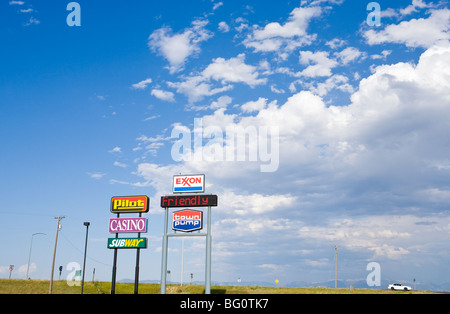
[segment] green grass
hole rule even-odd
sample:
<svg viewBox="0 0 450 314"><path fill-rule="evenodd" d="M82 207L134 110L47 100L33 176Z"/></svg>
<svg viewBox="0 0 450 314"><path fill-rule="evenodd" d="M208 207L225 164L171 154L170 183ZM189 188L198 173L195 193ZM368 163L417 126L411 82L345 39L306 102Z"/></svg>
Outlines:
<svg viewBox="0 0 450 314"><path fill-rule="evenodd" d="M408 292L384 290L366 289L354 289L353 292L348 289L337 289L317 287L303 288L268 287L250 286L212 286L211 289L212 294L352 294L412 294L433 293L426 291L420 291ZM0 294L49 294L49 281L35 280L18 280L0 279ZM204 286L196 285L185 285L181 287L178 285L167 285L167 294L204 294ZM109 294L111 289L111 282L85 282L84 289L84 294ZM55 281L53 285L53 294L80 294L82 287L74 286L69 286L66 281ZM160 294L160 284L141 284L139 286L139 294ZM117 283L116 288L116 294L134 294L134 283Z"/></svg>

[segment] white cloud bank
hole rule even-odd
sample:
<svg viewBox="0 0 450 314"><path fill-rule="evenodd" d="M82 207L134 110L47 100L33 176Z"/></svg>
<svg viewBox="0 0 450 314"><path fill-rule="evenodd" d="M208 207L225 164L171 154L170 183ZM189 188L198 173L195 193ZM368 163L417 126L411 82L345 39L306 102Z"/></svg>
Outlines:
<svg viewBox="0 0 450 314"><path fill-rule="evenodd" d="M435 239L448 239L450 222L445 203L436 201L448 198L448 189L442 187L442 178L448 176L450 148L448 125L450 114L450 43L440 42L423 53L418 64L400 63L376 67L373 74L361 81L348 106L329 106L318 96L309 91L302 91L292 96L283 104L263 98L241 105L242 115L228 114L225 107L218 108L213 114L203 116L204 127L213 126L278 126L280 139L280 167L278 172L261 174L258 166L251 162L206 161L199 162L191 161L164 166L148 163L139 164L136 174L145 181L137 186L151 186L155 189L157 197L170 190L171 174L176 173L207 173L208 191L219 194L220 209L214 217L215 256L220 256L224 267L232 267L227 262L229 258L238 255L250 260L249 265L273 265L270 254L282 251L286 258L301 255L305 267L327 265L323 260L316 260L307 252L326 245L336 244L365 260L399 260L414 254L419 264L430 258L431 252L444 243ZM223 75L222 79L227 82L243 80L238 71L234 76ZM250 76L246 80L258 80ZM257 248L265 247L264 253Z"/></svg>
<svg viewBox="0 0 450 314"><path fill-rule="evenodd" d="M404 44L409 47L419 47L428 48L430 47L439 41L448 41L450 38L450 9L443 9L439 10L430 10L431 14L428 18L412 19L408 21L403 21L398 24L387 25L384 30L378 31L372 29L368 30L363 34L369 44L372 45L386 43L393 43Z"/></svg>

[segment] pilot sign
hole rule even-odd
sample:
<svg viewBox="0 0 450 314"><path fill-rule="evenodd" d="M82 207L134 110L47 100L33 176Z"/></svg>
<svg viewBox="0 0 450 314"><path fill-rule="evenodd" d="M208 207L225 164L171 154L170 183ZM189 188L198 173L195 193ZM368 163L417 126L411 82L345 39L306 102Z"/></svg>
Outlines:
<svg viewBox="0 0 450 314"><path fill-rule="evenodd" d="M173 212L173 220L172 229L176 231L186 232L190 232L203 229L203 212L199 211L186 209L184 210Z"/></svg>

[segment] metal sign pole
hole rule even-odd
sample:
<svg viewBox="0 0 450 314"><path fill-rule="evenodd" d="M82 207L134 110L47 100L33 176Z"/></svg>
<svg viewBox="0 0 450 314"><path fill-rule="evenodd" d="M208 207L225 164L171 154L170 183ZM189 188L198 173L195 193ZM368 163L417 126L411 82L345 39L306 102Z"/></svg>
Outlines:
<svg viewBox="0 0 450 314"><path fill-rule="evenodd" d="M135 276L135 281L134 294L138 294L139 278L139 272L140 254L140 248L137 248L136 259ZM139 231L138 236L139 239L141 237L141 233ZM141 218L142 217L142 213L139 213L139 217Z"/></svg>
<svg viewBox="0 0 450 314"><path fill-rule="evenodd" d="M208 206L208 220L207 227L206 248L206 259L205 280L205 294L211 294L211 244L212 240L211 235L211 206Z"/></svg>
<svg viewBox="0 0 450 314"><path fill-rule="evenodd" d="M163 240L162 256L161 269L161 282L160 293L165 295L166 291L166 287L167 265L168 243L168 225L169 207L165 207L165 222Z"/></svg>
<svg viewBox="0 0 450 314"><path fill-rule="evenodd" d="M112 275L111 290L111 294L115 295L116 277L117 259L117 254L118 250L116 247L114 250L113 266ZM119 235L119 233L116 233L116 237L114 238L118 239ZM118 212L117 217L118 218L120 218L120 214Z"/></svg>

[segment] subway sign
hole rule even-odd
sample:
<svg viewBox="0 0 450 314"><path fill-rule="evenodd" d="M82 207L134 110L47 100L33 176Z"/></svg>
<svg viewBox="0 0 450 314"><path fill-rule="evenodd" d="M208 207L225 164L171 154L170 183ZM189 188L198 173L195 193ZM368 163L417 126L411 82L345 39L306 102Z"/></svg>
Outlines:
<svg viewBox="0 0 450 314"><path fill-rule="evenodd" d="M201 193L205 192L205 175L175 175L173 178L173 193Z"/></svg>
<svg viewBox="0 0 450 314"><path fill-rule="evenodd" d="M147 218L143 218L110 218L109 227L109 233L147 233Z"/></svg>
<svg viewBox="0 0 450 314"><path fill-rule="evenodd" d="M149 205L150 201L147 196L127 196L123 197L112 197L111 202L111 213L147 213L149 210Z"/></svg>
<svg viewBox="0 0 450 314"><path fill-rule="evenodd" d="M109 238L108 241L107 248L110 249L146 249L147 247L147 238Z"/></svg>
<svg viewBox="0 0 450 314"><path fill-rule="evenodd" d="M203 212L199 211L186 209L186 210L177 211L173 213L173 218L172 229L176 231L186 232L190 232L203 229Z"/></svg>
<svg viewBox="0 0 450 314"><path fill-rule="evenodd" d="M218 199L217 195L184 195L176 196L161 196L161 207L166 208L189 207L206 207L211 206L213 207L218 206Z"/></svg>

